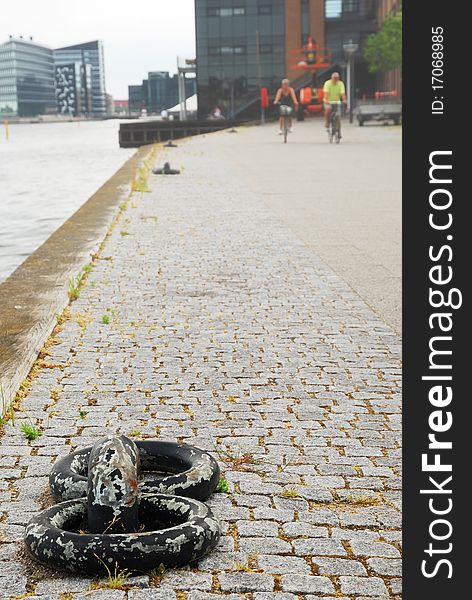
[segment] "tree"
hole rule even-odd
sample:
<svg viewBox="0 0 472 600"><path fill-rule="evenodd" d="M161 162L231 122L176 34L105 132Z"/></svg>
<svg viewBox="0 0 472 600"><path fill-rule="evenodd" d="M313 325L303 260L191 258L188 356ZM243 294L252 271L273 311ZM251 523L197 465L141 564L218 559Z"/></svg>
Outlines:
<svg viewBox="0 0 472 600"><path fill-rule="evenodd" d="M402 13L398 12L387 17L381 29L375 34L370 35L367 40L364 50L364 56L368 63L370 72L375 73L388 71L402 65Z"/></svg>

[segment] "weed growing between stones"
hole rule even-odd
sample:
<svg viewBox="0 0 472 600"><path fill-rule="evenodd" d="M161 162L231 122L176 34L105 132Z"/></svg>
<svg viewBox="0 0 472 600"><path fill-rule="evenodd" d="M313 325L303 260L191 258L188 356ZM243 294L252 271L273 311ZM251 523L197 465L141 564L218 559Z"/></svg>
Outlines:
<svg viewBox="0 0 472 600"><path fill-rule="evenodd" d="M299 493L296 489L292 488L285 488L282 493L282 496L285 498L295 498L299 497Z"/></svg>
<svg viewBox="0 0 472 600"><path fill-rule="evenodd" d="M218 485L216 489L217 494L218 493L228 493L230 488L229 489L229 484L225 477L220 477Z"/></svg>
<svg viewBox="0 0 472 600"><path fill-rule="evenodd" d="M133 431L129 431L127 434L128 437L140 437L141 433L139 430L131 430Z"/></svg>
<svg viewBox="0 0 472 600"><path fill-rule="evenodd" d="M250 470L250 465L255 465L263 463L261 459L256 459L253 454L248 452L241 454L233 454L228 450L223 449L219 447L214 443L214 448L221 460L230 466L232 470L238 471L246 471Z"/></svg>
<svg viewBox="0 0 472 600"><path fill-rule="evenodd" d="M102 315L101 323L106 325L110 324L110 316L106 313Z"/></svg>
<svg viewBox="0 0 472 600"><path fill-rule="evenodd" d="M362 506L372 506L380 504L380 501L378 497L375 497L363 495L358 496L348 495L346 498L346 502L357 505Z"/></svg>
<svg viewBox="0 0 472 600"><path fill-rule="evenodd" d="M130 577L132 573L126 569L120 569L116 562L113 570L101 559L96 555L95 555L97 559L103 566L107 573L107 581L93 584L94 589L115 589L120 590L127 589L127 582Z"/></svg>
<svg viewBox="0 0 472 600"><path fill-rule="evenodd" d="M68 293L68 294L70 301L73 301L78 299L79 295L79 290L81 279L81 275L78 275L78 276L74 278L74 277L69 278Z"/></svg>
<svg viewBox="0 0 472 600"><path fill-rule="evenodd" d="M159 587L160 584L165 573L165 567L162 563L159 566L152 570L148 573L149 577L149 582L151 587Z"/></svg>
<svg viewBox="0 0 472 600"><path fill-rule="evenodd" d="M33 424L24 422L20 424L20 430L28 441L32 441L36 439L42 435L42 431Z"/></svg>

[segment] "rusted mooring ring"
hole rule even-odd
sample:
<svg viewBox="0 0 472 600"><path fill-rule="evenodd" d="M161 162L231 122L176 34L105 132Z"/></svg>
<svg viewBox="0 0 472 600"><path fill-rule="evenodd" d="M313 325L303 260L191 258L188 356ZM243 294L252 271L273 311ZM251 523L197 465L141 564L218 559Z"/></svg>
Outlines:
<svg viewBox="0 0 472 600"><path fill-rule="evenodd" d="M139 500L139 510L143 531L136 533L109 533L93 534L80 531L87 519L87 500L83 498L63 502L41 512L28 523L25 534L26 547L38 562L57 569L90 574L104 573L105 565L112 570L117 566L131 571L148 572L162 564L166 567L179 567L196 561L208 553L217 543L221 535L219 523L207 506L193 499L158 494L141 496Z"/></svg>
<svg viewBox="0 0 472 600"><path fill-rule="evenodd" d="M155 440L143 440L134 442L139 450L142 472L151 472L146 480L139 482L139 493L144 494L169 494L182 496L204 501L214 492L219 482L220 470L216 460L208 453L189 445ZM52 493L56 500L70 500L83 497L87 494L87 483L89 459L92 448L88 447L74 452L56 462L51 471L49 482Z"/></svg>

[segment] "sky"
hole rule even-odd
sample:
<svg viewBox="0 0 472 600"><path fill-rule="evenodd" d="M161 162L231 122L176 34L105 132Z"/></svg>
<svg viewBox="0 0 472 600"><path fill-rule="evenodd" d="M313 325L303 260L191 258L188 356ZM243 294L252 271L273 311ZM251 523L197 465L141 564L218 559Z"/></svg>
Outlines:
<svg viewBox="0 0 472 600"><path fill-rule="evenodd" d="M35 41L54 48L99 39L104 43L107 92L117 99L128 99L128 84L139 84L146 76L148 71L168 70L172 73L176 71L176 57L195 58L194 0L9 0L1 3L0 34L0 44L7 40L9 35L27 37L32 36Z"/></svg>

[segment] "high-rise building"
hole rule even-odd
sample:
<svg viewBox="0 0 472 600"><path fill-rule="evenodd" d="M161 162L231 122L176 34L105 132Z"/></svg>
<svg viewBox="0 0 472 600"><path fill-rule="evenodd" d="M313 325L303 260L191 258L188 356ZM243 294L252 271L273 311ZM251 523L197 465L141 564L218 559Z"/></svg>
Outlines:
<svg viewBox="0 0 472 600"><path fill-rule="evenodd" d="M0 45L0 116L12 116L29 117L56 113L53 51L44 45L38 44L31 39L15 38L10 38L7 42Z"/></svg>
<svg viewBox="0 0 472 600"><path fill-rule="evenodd" d="M260 87L267 87L272 96L283 77L287 77L300 86L307 85L311 75L297 67L301 49L311 37L320 51L330 56L330 65L345 74L346 58L344 47L348 40L358 44L360 49L366 36L376 30L375 6L377 0L195 0L197 57L197 77L199 113L202 118L208 115L214 106L218 106L229 116L234 109L235 114L257 114ZM368 74L360 51L355 55L357 82L367 93L374 84L374 79ZM320 77L329 75L328 68Z"/></svg>
<svg viewBox="0 0 472 600"><path fill-rule="evenodd" d="M103 45L101 41L96 40L90 42L59 48L54 50L54 62L56 66L60 66L69 65L73 63L79 63L85 70L89 64L91 74L91 91L92 95L90 116L97 117L105 117L107 113L104 56Z"/></svg>

